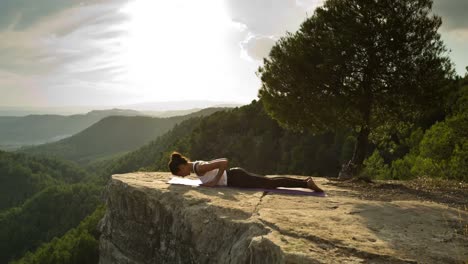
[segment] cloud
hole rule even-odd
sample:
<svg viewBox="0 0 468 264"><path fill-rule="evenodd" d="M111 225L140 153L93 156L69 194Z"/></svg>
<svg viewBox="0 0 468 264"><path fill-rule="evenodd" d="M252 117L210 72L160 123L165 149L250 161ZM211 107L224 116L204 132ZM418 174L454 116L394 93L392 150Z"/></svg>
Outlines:
<svg viewBox="0 0 468 264"><path fill-rule="evenodd" d="M41 0L40 3L36 0L2 0L0 3L0 30L2 29L8 28L15 31L21 31L30 27L50 16L54 15L64 10L72 8L85 7L90 5L111 4L118 6L128 2L128 0ZM73 16L68 18L73 19Z"/></svg>
<svg viewBox="0 0 468 264"><path fill-rule="evenodd" d="M442 25L439 31L446 45L450 51L449 55L455 64L457 73L460 75L464 75L466 71L465 68L468 64L468 49L466 48L468 41L468 20L466 17L466 10L468 10L468 1L464 0L434 0L433 12L442 17Z"/></svg>
<svg viewBox="0 0 468 264"><path fill-rule="evenodd" d="M461 30L459 29L468 30L468 21L466 13L468 9L468 1L464 0L435 0L434 2L433 9L434 13L442 17L443 23L441 27L448 31L455 30Z"/></svg>
<svg viewBox="0 0 468 264"><path fill-rule="evenodd" d="M116 75L121 73L126 65L119 65L115 63L115 57L119 55L123 48L119 42L119 38L126 33L119 25L126 22L127 16L119 11L124 1L120 0L94 1L89 0L79 4L75 1L60 1L44 0L39 6L36 1L15 0L16 5L11 1L0 2L0 30L0 60L0 93L14 94L9 90L28 89L39 89L53 91L66 90L64 84L73 83L75 89L81 89L80 85L86 84L91 87L89 83L94 81L94 89L106 90ZM0 104L10 101L3 97ZM16 15L1 16L7 13Z"/></svg>
<svg viewBox="0 0 468 264"><path fill-rule="evenodd" d="M316 7L322 4L323 0L230 0L226 0L228 12L233 21L243 25L247 33L244 40L240 44L243 54L247 54L251 59L261 61L263 57L267 56L275 41L280 37L285 35L287 31L293 32L297 30L306 17L311 15Z"/></svg>
<svg viewBox="0 0 468 264"><path fill-rule="evenodd" d="M58 0L42 0L40 5L33 6L36 1L32 0L2 0L0 4L0 28L6 28L17 31L22 30L34 24L43 17L56 12L64 9L72 5L74 1L68 1L66 0L62 1Z"/></svg>
<svg viewBox="0 0 468 264"><path fill-rule="evenodd" d="M111 36L117 37L121 32L117 29L113 29L102 23L104 19L108 18L107 12L116 12L116 6L113 4L95 4L93 5L82 6L65 9L30 26L21 30L11 30L12 27L0 33L0 51L3 65L9 62L15 64L19 62L24 62L24 64L34 64L38 62L52 62L56 58L60 58L62 61L85 56L87 52L96 52L95 48L99 46L100 39L104 39L109 40ZM51 65L38 65L37 70L48 68L43 66L53 66ZM118 19L122 19L122 14L116 14ZM107 47L100 47L107 50Z"/></svg>
<svg viewBox="0 0 468 264"><path fill-rule="evenodd" d="M274 36L255 36L249 33L249 36L243 41L240 44L244 57L248 58L261 61L263 58L268 56L271 49L275 43L278 39Z"/></svg>

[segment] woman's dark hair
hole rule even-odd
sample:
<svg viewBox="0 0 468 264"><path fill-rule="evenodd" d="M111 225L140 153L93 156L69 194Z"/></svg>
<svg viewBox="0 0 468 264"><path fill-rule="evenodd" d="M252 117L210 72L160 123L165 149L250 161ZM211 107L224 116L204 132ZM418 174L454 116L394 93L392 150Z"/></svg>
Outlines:
<svg viewBox="0 0 468 264"><path fill-rule="evenodd" d="M179 153L175 151L171 154L171 159L168 164L169 168L172 173L173 174L177 174L179 165L185 164L188 163L189 159Z"/></svg>

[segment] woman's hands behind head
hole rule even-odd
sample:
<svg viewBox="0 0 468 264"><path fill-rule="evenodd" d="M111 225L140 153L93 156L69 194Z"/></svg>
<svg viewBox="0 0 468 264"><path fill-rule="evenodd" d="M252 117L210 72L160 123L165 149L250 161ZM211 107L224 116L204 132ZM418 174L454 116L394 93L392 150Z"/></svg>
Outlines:
<svg viewBox="0 0 468 264"><path fill-rule="evenodd" d="M218 159L209 161L203 163L199 163L197 166L197 170L200 175L202 175L209 171L216 169L222 169L226 170L228 166L228 159L224 158L220 158L222 159Z"/></svg>

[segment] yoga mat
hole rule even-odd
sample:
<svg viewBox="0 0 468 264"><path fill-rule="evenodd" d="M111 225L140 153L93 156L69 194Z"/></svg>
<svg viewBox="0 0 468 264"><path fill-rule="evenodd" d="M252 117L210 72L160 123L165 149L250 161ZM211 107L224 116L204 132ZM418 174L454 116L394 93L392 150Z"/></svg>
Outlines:
<svg viewBox="0 0 468 264"><path fill-rule="evenodd" d="M260 191L265 192L297 195L315 196L320 197L325 197L328 195L324 192L317 192L306 190L302 188L290 188L280 187L275 189L257 188L241 188L237 187L219 186L219 185L213 188L223 188L240 189L254 191ZM172 177L167 183L171 184L175 184L191 186L199 186L202 182L198 179L189 179L178 177ZM209 187L212 188L214 187Z"/></svg>
<svg viewBox="0 0 468 264"><path fill-rule="evenodd" d="M170 184L177 184L193 186L197 186L201 184L202 184L201 180L197 179L190 179L179 177L173 177L167 182Z"/></svg>

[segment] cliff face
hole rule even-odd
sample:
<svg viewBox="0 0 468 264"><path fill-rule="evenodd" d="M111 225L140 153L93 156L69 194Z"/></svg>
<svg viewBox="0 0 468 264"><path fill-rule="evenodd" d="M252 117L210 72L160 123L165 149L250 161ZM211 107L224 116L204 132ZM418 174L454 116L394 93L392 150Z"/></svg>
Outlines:
<svg viewBox="0 0 468 264"><path fill-rule="evenodd" d="M416 201L372 201L360 199L350 190L327 184L325 179L317 181L328 191L328 197L299 196L258 192L236 189L181 186L165 184L171 177L170 173L156 172L141 172L115 175L107 186L107 211L99 226L101 232L100 243L100 263L314 263L410 263L414 262L435 263L461 263L468 258L468 239L462 234L453 231L458 222L468 214L436 203Z"/></svg>

